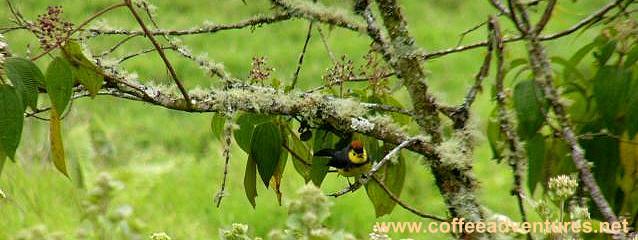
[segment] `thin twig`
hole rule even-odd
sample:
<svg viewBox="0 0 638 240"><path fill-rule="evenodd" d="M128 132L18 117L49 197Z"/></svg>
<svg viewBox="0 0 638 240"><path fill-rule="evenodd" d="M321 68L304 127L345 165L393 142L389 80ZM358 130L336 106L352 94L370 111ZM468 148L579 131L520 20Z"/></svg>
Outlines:
<svg viewBox="0 0 638 240"><path fill-rule="evenodd" d="M339 191L328 195L334 197L338 197L346 194L349 192L354 192L362 186L366 184L376 172L380 170L386 163L396 155L400 153L400 150L412 144L418 140L417 138L412 138L403 142L394 148L385 156L371 168L371 170L364 174L353 184Z"/></svg>
<svg viewBox="0 0 638 240"><path fill-rule="evenodd" d="M242 29L248 27L257 27L263 25L275 23L291 19L291 14L283 12L285 13L279 13L269 16L256 16L234 23L229 24L209 25L187 30L167 30L165 29L150 31L150 35L167 35L172 36L191 35L213 33L220 31ZM142 31L126 30L118 29L120 30L105 30L92 28L83 30L97 35L136 35L140 36L146 34Z"/></svg>
<svg viewBox="0 0 638 240"><path fill-rule="evenodd" d="M290 89L294 89L296 85L301 68L302 67L305 55L309 41L312 35L312 31L314 22L310 21L302 50L298 59L298 63L295 71L293 75L292 83L291 84Z"/></svg>
<svg viewBox="0 0 638 240"><path fill-rule="evenodd" d="M222 200L226 193L226 184L228 175L228 171L231 157L230 156L232 136L232 128L233 123L232 121L232 117L228 114L225 121L224 128L224 142L222 155L225 160L224 166L223 177L220 189L215 197L216 207L219 208Z"/></svg>
<svg viewBox="0 0 638 240"><path fill-rule="evenodd" d="M336 58L334 54L331 50L328 43L326 38L324 34L323 33L321 26L317 26L316 28L319 34L325 49L328 54L330 58L332 63L336 63L337 62Z"/></svg>
<svg viewBox="0 0 638 240"><path fill-rule="evenodd" d="M156 51L158 50L155 48L150 48L148 49L142 50L123 57L117 61L119 65L126 61L132 58L149 53ZM173 47L169 46L167 47L161 47L161 49L165 49L166 50L170 49L174 49Z"/></svg>
<svg viewBox="0 0 638 240"><path fill-rule="evenodd" d="M373 175L372 174L372 179L381 186L381 187L391 199L403 208L420 217L435 220L441 222L445 222L449 220L447 219L446 219L442 217L431 214L425 213L417 209L403 201L391 191L390 190L384 182L380 180L377 176Z"/></svg>
<svg viewBox="0 0 638 240"><path fill-rule="evenodd" d="M134 8L133 4L132 4L131 0L124 0L126 5L144 32L145 32L146 36L151 42L157 50L158 53L162 59L174 81L179 89L184 98L187 107L191 107L192 104L189 96L186 90L181 82L178 77L173 67L159 44L155 39L153 35L152 36L141 18Z"/></svg>

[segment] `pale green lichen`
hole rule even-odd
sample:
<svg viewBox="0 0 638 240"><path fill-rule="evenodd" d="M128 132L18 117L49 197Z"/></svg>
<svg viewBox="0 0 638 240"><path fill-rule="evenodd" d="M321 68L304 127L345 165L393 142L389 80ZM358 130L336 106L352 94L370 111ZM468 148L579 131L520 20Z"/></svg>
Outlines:
<svg viewBox="0 0 638 240"><path fill-rule="evenodd" d="M311 1L289 0L279 0L278 2L283 4L286 8L294 13L294 14L303 16L312 19L318 19L323 22L327 22L339 25L344 25L355 29L360 32L367 32L366 26L362 24L353 16L349 12L342 8L328 7L320 3L316 3Z"/></svg>
<svg viewBox="0 0 638 240"><path fill-rule="evenodd" d="M471 156L468 154L466 146L466 141L464 136L459 136L462 134L454 134L453 136L440 143L436 148L436 152L437 152L440 158L441 164L453 167L459 169L463 169L471 163Z"/></svg>

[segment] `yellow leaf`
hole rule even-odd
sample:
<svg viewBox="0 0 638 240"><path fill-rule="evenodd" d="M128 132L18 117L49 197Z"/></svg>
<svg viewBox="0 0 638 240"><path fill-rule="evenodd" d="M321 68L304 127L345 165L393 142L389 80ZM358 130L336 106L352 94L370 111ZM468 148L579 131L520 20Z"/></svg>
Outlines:
<svg viewBox="0 0 638 240"><path fill-rule="evenodd" d="M638 146L636 143L638 140L638 135L630 140L626 132L622 137L620 144L620 154L621 164L624 172L620 181L620 186L624 193L625 199L623 208L623 211L629 211L633 212L638 207L632 201L638 197L638 189L635 188L635 184L638 180Z"/></svg>
<svg viewBox="0 0 638 240"><path fill-rule="evenodd" d="M66 166L65 158L64 153L64 148L62 140L61 131L61 123L59 114L55 110L55 108L51 108L50 131L51 153L51 158L53 162L55 167L62 173L66 176L69 177Z"/></svg>

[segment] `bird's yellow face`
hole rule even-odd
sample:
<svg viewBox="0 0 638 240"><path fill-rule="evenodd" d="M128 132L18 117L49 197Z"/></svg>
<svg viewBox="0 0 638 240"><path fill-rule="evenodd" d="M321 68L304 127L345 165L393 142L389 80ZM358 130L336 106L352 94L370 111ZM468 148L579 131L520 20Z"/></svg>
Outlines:
<svg viewBox="0 0 638 240"><path fill-rule="evenodd" d="M350 146L350 150L348 152L348 160L353 163L355 164L359 164L367 162L368 158L367 153L364 148L361 142L357 140L356 140L352 142Z"/></svg>
<svg viewBox="0 0 638 240"><path fill-rule="evenodd" d="M360 153L356 152L355 150L351 149L348 154L349 161L355 164L359 164L364 163L367 161L367 152L364 150L366 149L362 149Z"/></svg>

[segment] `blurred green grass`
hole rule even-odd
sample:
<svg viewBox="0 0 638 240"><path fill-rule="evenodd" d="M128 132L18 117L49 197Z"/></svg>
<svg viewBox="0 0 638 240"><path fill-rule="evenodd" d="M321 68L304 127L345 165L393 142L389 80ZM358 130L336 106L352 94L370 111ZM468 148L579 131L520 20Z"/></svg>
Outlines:
<svg viewBox="0 0 638 240"><path fill-rule="evenodd" d="M177 239L216 239L219 229L236 222L249 224L256 235L265 236L272 229L285 225L286 208L278 205L273 192L258 186L257 208L253 210L244 196L242 182L246 155L237 148L233 148L227 196L219 209L214 206L213 198L219 187L223 167L219 142L210 135L209 124L210 114L195 114L176 112L141 103L99 97L95 100L83 99L74 102L72 111L64 121L64 137L69 161L80 164L89 183L98 172L108 171L127 186L116 195L115 204L131 204L135 210L135 215L147 223L146 232L165 231ZM0 179L0 187L12 200L0 202L0 239L7 239L21 229L42 223L53 229L71 234L80 223L80 204L84 191L55 171L47 161L47 124L39 120L27 119L17 163L7 163ZM305 37L308 21L296 19L291 21L249 30L226 31L210 35L185 36L180 38L196 54L206 54L215 61L222 62L233 75L242 78L247 77L252 56L266 56L275 68L274 76L288 82L296 66L297 58ZM435 1L402 1L410 23L409 27L420 46L430 51L455 46L461 32L485 20L487 14L496 14L486 1L439 0ZM151 1L158 6L158 24L164 28L189 28L207 21L215 23L228 23L271 10L268 1L248 1L246 6L240 0L228 1ZM483 50L478 49L429 61L424 66L429 73L429 84L436 97L448 104L459 104L482 60ZM487 145L483 139L475 153L475 173L480 182L480 200L492 211L519 219L514 197L509 194L512 180L508 165L493 162ZM333 214L326 224L364 237L371 232L374 221L421 221L398 206L390 215L375 220L372 206L362 190L334 200ZM426 212L444 216L445 207L428 170L417 157L409 160L408 177L401 198ZM81 1L63 0L59 1L25 0L15 2L27 18L33 19L51 4L64 6L65 16L76 23L114 2L105 0ZM331 65L318 33L314 32L299 80L301 89L320 85L323 71ZM350 32L323 26L331 49L337 56L346 55L359 63L370 41L363 36ZM566 28L606 1L564 1L559 4L546 32L551 32ZM155 53L125 63L125 69L139 73L140 78L162 84L171 83ZM207 88L219 81L208 77L194 64L169 53L179 74L188 88ZM568 55L586 43L597 30L591 30L577 37L572 36L546 44L551 55ZM492 79L490 76L474 107L476 124L481 130L492 107L488 97ZM24 32L6 33L13 52L24 54L29 43L33 55L39 51L33 38ZM136 28L133 20L123 8L105 16L103 23L118 28ZM283 188L285 203L304 182L289 165L286 170ZM117 41L117 37L97 37L90 45L93 53L99 53ZM147 40L138 37L115 54L124 55L128 52L151 47ZM330 175L322 188L326 193L345 187L346 180ZM508 44L507 60L523 57L523 44ZM486 30L480 29L465 37L464 44L484 39ZM8 26L9 13L4 5L0 11L0 25ZM349 6L339 0L324 2L330 5ZM447 235L427 235L427 239L447 239ZM390 236L423 238L417 235L404 234ZM96 154L105 149L107 157ZM396 96L405 99L401 90ZM510 27L505 33L513 34Z"/></svg>

